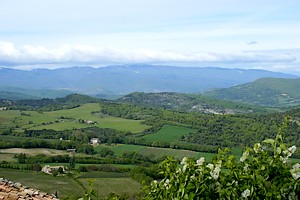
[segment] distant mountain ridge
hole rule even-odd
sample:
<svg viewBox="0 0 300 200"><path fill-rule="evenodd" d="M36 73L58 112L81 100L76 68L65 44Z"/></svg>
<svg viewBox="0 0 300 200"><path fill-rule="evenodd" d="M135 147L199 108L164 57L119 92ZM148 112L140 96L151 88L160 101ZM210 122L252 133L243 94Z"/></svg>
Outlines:
<svg viewBox="0 0 300 200"><path fill-rule="evenodd" d="M261 70L231 69L208 67L201 68L199 67L180 67L139 64L140 65L129 65L111 66L99 68L85 67L80 67L62 68L53 70L45 69L37 69L29 71L20 70L5 68L0 68L0 86L6 86L33 89L67 90L78 93L94 95L98 94L107 95L125 95L134 92L167 92L190 93L198 93L215 88L225 88L245 83L251 82L259 78L265 77L288 78L296 78L298 76L286 74Z"/></svg>
<svg viewBox="0 0 300 200"><path fill-rule="evenodd" d="M72 93L71 91L64 90L60 90L40 89L27 89L15 87L5 86L1 86L0 84L0 99L20 100L21 99L36 99L49 98L53 99L56 98L63 97Z"/></svg>
<svg viewBox="0 0 300 200"><path fill-rule="evenodd" d="M285 107L292 106L296 106L300 105L300 78L294 79L270 78L262 78L250 83L244 84L236 86L230 88L220 89L204 93L204 96L219 99L238 102L256 105L262 106Z"/></svg>

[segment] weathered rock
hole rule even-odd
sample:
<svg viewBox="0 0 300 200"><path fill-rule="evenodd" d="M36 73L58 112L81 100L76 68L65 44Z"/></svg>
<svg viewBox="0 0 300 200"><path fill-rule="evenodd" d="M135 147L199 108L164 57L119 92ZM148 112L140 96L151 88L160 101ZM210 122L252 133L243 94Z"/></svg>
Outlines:
<svg viewBox="0 0 300 200"><path fill-rule="evenodd" d="M11 181L9 181L3 178L0 178L0 200L51 200L49 199L56 200L60 200L46 193L42 192L41 192L38 190L34 190L26 186L22 186L22 184L17 182L15 183Z"/></svg>

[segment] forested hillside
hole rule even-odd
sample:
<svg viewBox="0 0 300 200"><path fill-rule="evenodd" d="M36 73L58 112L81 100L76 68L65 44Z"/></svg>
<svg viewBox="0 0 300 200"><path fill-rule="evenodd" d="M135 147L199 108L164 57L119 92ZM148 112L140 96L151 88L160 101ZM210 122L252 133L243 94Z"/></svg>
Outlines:
<svg viewBox="0 0 300 200"><path fill-rule="evenodd" d="M251 83L240 85L225 89L219 89L212 91L204 93L204 95L208 97L226 100L244 103L257 105L261 106L278 107L282 107L295 106L300 105L300 79L291 79L269 78L263 78L255 81Z"/></svg>
<svg viewBox="0 0 300 200"><path fill-rule="evenodd" d="M16 109L25 110L32 110L47 111L65 109L77 107L80 105L88 103L96 103L102 101L106 101L101 99L95 98L89 96L77 94L71 94L61 98L51 99L47 98L32 100L34 99L30 99L26 100L27 99L19 100L9 100L3 99L0 101L0 105L3 106L8 106L10 110L11 109L18 110Z"/></svg>
<svg viewBox="0 0 300 200"><path fill-rule="evenodd" d="M239 106L240 104L230 104L229 102L217 101L208 102L206 98L190 95L181 95L170 93L154 94L146 95L142 93L135 93L122 99L130 97L129 101L135 100L139 100L136 104L132 104L108 101L77 94L66 96L68 97L54 99L7 101L1 102L7 106L8 110L49 111L58 110L62 113L54 122L75 120L72 113L71 118L64 116L63 113L68 113L71 108L83 109L82 105L88 105L87 103L99 104L99 108L92 106L86 106L87 109L80 111L83 113L78 113L76 119L80 116L84 117L84 113L90 114L94 117L88 117L90 118L111 116L133 120L142 120L142 123L149 127L139 134L129 135L120 140L120 136L115 140L113 135L111 139L123 143L133 143L145 145L152 145L152 142L143 139L143 135L152 134L158 131L165 125L170 125L190 128L195 130L186 135L182 135L179 140L168 143L156 141L156 146L166 146L164 147L176 146L179 148L185 148L189 149L189 144L194 144L199 146L190 147L198 150L207 148L216 150L218 147L251 146L256 142L272 136L277 132L277 124L281 124L285 120L286 116L289 116L288 136L286 141L300 145L300 139L297 135L300 133L299 122L300 109L294 109L288 112L264 114L260 114L254 110L249 114L233 114L229 115L200 113L194 112L183 112L184 104L192 99L199 102L199 100L212 107L207 109L219 109L223 107ZM177 111L177 107L172 107L174 102L179 106ZM22 115L26 116L31 114L24 112ZM77 119L76 123L80 123L81 118ZM241 104L246 107L239 107L243 109L249 107ZM139 98L131 98L137 95ZM169 105L171 109L166 109ZM158 106L152 106L153 104ZM161 106L162 104L167 106ZM145 102L152 101L149 103Z"/></svg>
<svg viewBox="0 0 300 200"><path fill-rule="evenodd" d="M264 114L230 115L198 114L196 113L184 113L176 111L171 111L163 109L155 109L147 107L143 107L132 105L110 103L108 104L103 104L100 111L101 113L129 119L140 119L145 120L145 124L151 125L154 130L160 128L163 124L168 124L192 128L198 130L187 135L181 138L181 141L199 145L199 146L214 147L252 146L257 141L272 137L277 133L277 125L282 124L287 116L290 116L288 127L286 131L288 133L286 137L287 142L300 146L300 140L299 135L300 131L299 122L300 109L291 111L287 113ZM137 138L137 142L146 142ZM149 133L145 132L143 134L151 134L151 129Z"/></svg>
<svg viewBox="0 0 300 200"><path fill-rule="evenodd" d="M187 112L212 113L210 114L226 114L249 113L265 112L269 111L266 108L239 103L235 103L231 101L229 101L214 99L202 96L203 95L190 94L172 93L168 92L162 93L140 93L136 92L125 96L117 100L117 102L130 103L144 106L161 108L180 111Z"/></svg>

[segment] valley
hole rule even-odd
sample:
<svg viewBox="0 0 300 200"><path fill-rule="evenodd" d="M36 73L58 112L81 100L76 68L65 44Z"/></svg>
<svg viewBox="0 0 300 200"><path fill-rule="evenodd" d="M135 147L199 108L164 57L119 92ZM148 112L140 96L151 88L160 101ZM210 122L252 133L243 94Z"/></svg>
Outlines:
<svg viewBox="0 0 300 200"><path fill-rule="evenodd" d="M285 139L288 144L300 146L300 129L297 123L300 118L299 109L292 109L280 112L267 108L217 100L213 101L197 96L172 93L151 94L135 93L114 101L99 99L77 94L73 94L59 99L23 100L7 100L2 102L7 109L0 111L0 176L14 181L18 181L49 193L58 193L59 197L75 199L80 196L91 187L97 190L97 196L103 198L115 195L127 198L136 198L144 184L161 177L158 173L160 169L158 164L167 157L172 156L178 161L185 157L196 159L203 157L208 161L212 161L219 149L229 148L232 155L241 156L242 149L253 146L255 142L272 137L278 130L276 124L282 124L285 120L285 116L289 116ZM50 175L35 172L37 166L42 167L46 165L55 166L64 166L70 171L66 174ZM234 114L230 113L215 114L207 112L195 112L188 109L195 103L205 103L204 108L218 110L240 110ZM98 138L99 142L95 145L90 144L91 138ZM297 149L294 155L294 161L298 161L300 153ZM67 149L77 149L75 154L68 153ZM77 188L75 193L70 193L70 187ZM62 183L62 187L56 187Z"/></svg>
<svg viewBox="0 0 300 200"><path fill-rule="evenodd" d="M164 77L165 83L157 83L161 86L166 84L175 88L158 88L144 78L148 76L154 80L158 79L153 66L131 65L129 66L117 66L105 69L83 68L76 68L47 71L38 71L42 78L44 72L51 74L67 73L71 70L74 75L74 83L92 71L96 74L101 72L112 80L118 77L111 91L99 94L93 87L96 83L92 76L89 82L91 88L81 88L77 85L68 86L68 88L77 87L82 93L94 91L90 95L72 94L72 90L61 90L59 85L46 89L38 88L21 88L17 85L0 87L0 157L0 176L13 181L22 183L51 194L57 194L60 199L77 199L89 192L99 199L121 198L126 199L140 199L144 189L154 180L161 180L164 176L160 172L163 163L172 158L178 164L183 159L204 159L208 162L212 162L219 157L220 150L229 151L230 155L240 158L245 148L253 147L256 143L274 137L283 123L287 125L283 132L285 144L300 146L299 127L300 116L298 82L297 77L284 74L253 70L244 70L245 77L230 79L237 73L242 74L236 69L204 68L201 72L212 73L213 78L220 77L220 73L228 73L228 77L211 85L213 79L204 81L204 75L194 68L184 71L180 68L172 68L176 71ZM133 73L131 81L119 78L123 75L139 70L139 73ZM299 162L300 150L296 150L290 162ZM196 80L194 76L199 76L194 86L182 84L188 79ZM55 169L49 174L44 174L41 170L47 166ZM139 92L132 92L118 87L122 85ZM166 66L155 66L158 70L165 70ZM256 79L267 74L274 77ZM178 93L185 90L190 87L190 93ZM139 89L130 85L138 85L145 89ZM12 75L17 71L11 70L7 76ZM20 72L26 78L30 73ZM112 97L109 99L102 99L98 97ZM138 82L141 77L144 85ZM219 89L211 89L216 87L227 87ZM108 80L100 85L109 84ZM173 78L178 80L171 84ZM245 80L246 76L253 77ZM75 188L77 192L70 192ZM244 83L251 80L255 82ZM124 91L122 95L118 90Z"/></svg>

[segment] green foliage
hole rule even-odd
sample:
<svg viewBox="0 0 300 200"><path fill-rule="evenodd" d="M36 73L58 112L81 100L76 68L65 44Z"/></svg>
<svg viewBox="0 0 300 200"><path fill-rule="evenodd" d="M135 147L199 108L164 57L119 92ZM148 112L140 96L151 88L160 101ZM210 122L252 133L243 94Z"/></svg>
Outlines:
<svg viewBox="0 0 300 200"><path fill-rule="evenodd" d="M22 100L10 101L9 105L10 109L28 110L49 111L65 109L75 108L87 103L97 103L101 101L100 99L90 97L85 95L75 94L71 94L62 98L58 98L54 99L45 98L37 100L31 99L26 100Z"/></svg>
<svg viewBox="0 0 300 200"><path fill-rule="evenodd" d="M41 171L42 168L40 164L36 163L37 164L33 164L32 168L34 169L32 170L38 172Z"/></svg>
<svg viewBox="0 0 300 200"><path fill-rule="evenodd" d="M94 187L94 180L88 180L88 187L85 192L85 197L86 195L87 200L91 200L93 198L91 197L95 197L97 196L97 192L95 188Z"/></svg>
<svg viewBox="0 0 300 200"><path fill-rule="evenodd" d="M144 107L135 105L125 104L107 103L101 105L101 113L125 118L145 120L144 123L153 127L145 130L141 135L141 137L127 138L126 143L131 144L151 145L159 147L168 147L192 150L210 152L215 152L220 147L228 147L253 146L255 142L260 141L275 136L277 129L276 124L281 124L287 113L256 114L238 115L216 115L193 113L189 113ZM156 133L166 124L175 126L179 126L199 130L197 131L191 131L189 135L183 134L185 137L179 138L187 144L176 142L171 145L171 143L158 141L154 142L144 138L151 138L151 134ZM300 147L300 138L298 137L300 130L299 122L300 120L300 109L296 109L292 112L288 112L291 117L289 121L288 132L290 133L286 138L287 143L293 143Z"/></svg>
<svg viewBox="0 0 300 200"><path fill-rule="evenodd" d="M195 161L184 157L179 168L177 161L170 157L161 163L161 173L165 177L160 181L153 181L150 186L145 187L145 199L297 199L300 191L300 163L292 164L288 158L296 151L296 146L287 147L283 140L281 128L275 139L270 139L264 140L262 144L256 143L253 148L246 148L238 161L235 156L229 154L229 149L220 150L216 157L208 164L203 157Z"/></svg>
<svg viewBox="0 0 300 200"><path fill-rule="evenodd" d="M26 154L22 153L19 154L14 156L17 158L18 162L18 163L22 164L26 163L26 158L27 158Z"/></svg>
<svg viewBox="0 0 300 200"><path fill-rule="evenodd" d="M75 160L75 156L71 156L69 159L69 165L71 169L75 168L75 163L76 165Z"/></svg>
<svg viewBox="0 0 300 200"><path fill-rule="evenodd" d="M114 151L112 150L110 149L112 148L105 147L103 148L101 148L99 152L99 155L102 157L113 156L114 155Z"/></svg>

